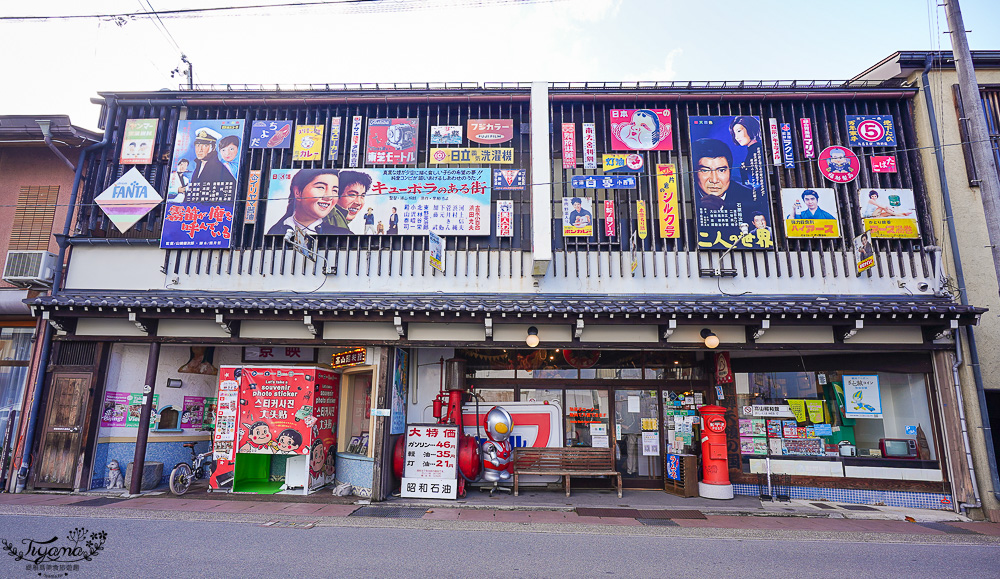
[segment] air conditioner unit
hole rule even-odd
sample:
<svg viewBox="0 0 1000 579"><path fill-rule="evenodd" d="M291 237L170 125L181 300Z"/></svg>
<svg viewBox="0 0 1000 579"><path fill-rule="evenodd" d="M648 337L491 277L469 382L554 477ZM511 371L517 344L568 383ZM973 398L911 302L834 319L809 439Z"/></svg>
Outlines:
<svg viewBox="0 0 1000 579"><path fill-rule="evenodd" d="M14 285L25 287L34 286L50 286L54 278L57 259L56 255L47 251L12 250L7 252L7 257L3 272L3 280Z"/></svg>

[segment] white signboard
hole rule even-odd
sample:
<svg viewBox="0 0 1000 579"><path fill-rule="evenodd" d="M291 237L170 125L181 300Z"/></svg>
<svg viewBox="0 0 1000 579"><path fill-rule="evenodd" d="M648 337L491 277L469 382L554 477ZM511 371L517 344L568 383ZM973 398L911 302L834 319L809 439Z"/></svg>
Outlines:
<svg viewBox="0 0 1000 579"><path fill-rule="evenodd" d="M420 498L445 499L457 499L457 479L437 479L415 478L403 477L402 482L402 489L401 496L405 497Z"/></svg>
<svg viewBox="0 0 1000 579"><path fill-rule="evenodd" d="M879 419L883 418L880 396L880 389L877 375L844 375L843 379L845 402L845 417L850 418L860 418Z"/></svg>
<svg viewBox="0 0 1000 579"><path fill-rule="evenodd" d="M788 405L753 405L751 408L751 415L754 417L795 417Z"/></svg>
<svg viewBox="0 0 1000 579"><path fill-rule="evenodd" d="M659 432L643 431L642 434L642 456L659 456L660 452L659 439Z"/></svg>
<svg viewBox="0 0 1000 579"><path fill-rule="evenodd" d="M429 264L435 269L443 273L445 270L444 259L444 243L441 236L432 231L428 232L429 238L429 247L428 256Z"/></svg>
<svg viewBox="0 0 1000 579"><path fill-rule="evenodd" d="M406 432L404 475L402 483L401 496L417 498L446 498L455 499L457 495L457 460L458 426L433 424L434 425L408 425Z"/></svg>

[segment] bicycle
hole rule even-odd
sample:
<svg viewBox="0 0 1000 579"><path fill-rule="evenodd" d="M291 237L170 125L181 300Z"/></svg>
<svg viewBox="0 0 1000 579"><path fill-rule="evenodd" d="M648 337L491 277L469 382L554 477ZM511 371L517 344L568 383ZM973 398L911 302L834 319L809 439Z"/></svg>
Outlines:
<svg viewBox="0 0 1000 579"><path fill-rule="evenodd" d="M195 443L185 443L181 446L191 449L192 458L190 463L184 462L178 463L171 472L169 479L169 488L172 493L178 495L183 495L188 491L193 481L209 477L212 471L212 459L213 451L197 454L194 450Z"/></svg>

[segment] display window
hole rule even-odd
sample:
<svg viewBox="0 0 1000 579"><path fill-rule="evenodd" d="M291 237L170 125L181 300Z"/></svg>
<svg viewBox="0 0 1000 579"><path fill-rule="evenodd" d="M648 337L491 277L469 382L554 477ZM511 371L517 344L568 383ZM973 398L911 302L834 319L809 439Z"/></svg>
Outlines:
<svg viewBox="0 0 1000 579"><path fill-rule="evenodd" d="M372 405L372 372L363 372L346 375L343 397L346 403L339 445L348 453L369 456L371 451L370 438L371 409Z"/></svg>

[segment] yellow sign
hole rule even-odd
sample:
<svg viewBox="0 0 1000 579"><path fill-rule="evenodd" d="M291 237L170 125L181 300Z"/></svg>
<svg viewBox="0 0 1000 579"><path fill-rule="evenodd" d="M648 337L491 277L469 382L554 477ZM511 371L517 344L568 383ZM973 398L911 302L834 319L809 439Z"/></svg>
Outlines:
<svg viewBox="0 0 1000 579"><path fill-rule="evenodd" d="M640 239L644 239L647 237L648 233L646 204L644 200L637 200L637 210L638 234Z"/></svg>
<svg viewBox="0 0 1000 579"><path fill-rule="evenodd" d="M805 401L810 421L814 423L824 423L824 404L822 400L808 400Z"/></svg>
<svg viewBox="0 0 1000 579"><path fill-rule="evenodd" d="M658 164L656 167L659 232L661 238L680 238L679 223L679 214L677 190L677 178L674 164Z"/></svg>
<svg viewBox="0 0 1000 579"><path fill-rule="evenodd" d="M898 218L870 218L864 219L864 225L866 230L870 232L872 238L919 238L919 231L915 219L907 217L900 217Z"/></svg>
<svg viewBox="0 0 1000 579"><path fill-rule="evenodd" d="M514 148L447 148L431 147L429 157L430 164L485 164L489 163L500 164L513 164Z"/></svg>
<svg viewBox="0 0 1000 579"><path fill-rule="evenodd" d="M804 400L788 400L789 406L797 422L805 422L807 414Z"/></svg>
<svg viewBox="0 0 1000 579"><path fill-rule="evenodd" d="M323 161L323 143L324 125L298 125L296 129L293 150L292 161Z"/></svg>
<svg viewBox="0 0 1000 579"><path fill-rule="evenodd" d="M839 224L836 219L785 219L785 226L786 235L791 238L840 238Z"/></svg>
<svg viewBox="0 0 1000 579"><path fill-rule="evenodd" d="M658 431L658 418L641 418L641 430L646 431Z"/></svg>

